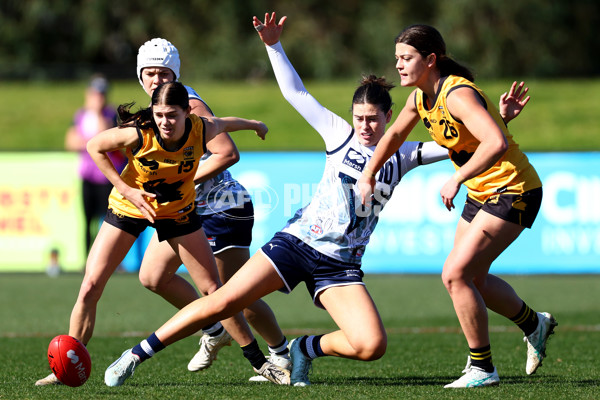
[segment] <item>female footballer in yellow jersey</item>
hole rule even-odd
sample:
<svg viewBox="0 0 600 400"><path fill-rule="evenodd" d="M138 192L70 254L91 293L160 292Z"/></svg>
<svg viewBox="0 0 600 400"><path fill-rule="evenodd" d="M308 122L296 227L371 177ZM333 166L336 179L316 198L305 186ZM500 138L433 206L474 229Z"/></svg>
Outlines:
<svg viewBox="0 0 600 400"><path fill-rule="evenodd" d="M197 161L205 151L204 130L203 120L191 113L187 120L183 137L171 144L156 135L152 127L136 130L138 145L133 149L128 147L126 152L129 161L120 178L129 186L153 193L155 196L148 199L157 219L168 218L180 218L192 210L194 198L194 187L193 176L196 171ZM113 213L136 218L145 218L141 211L114 188L109 196L109 207Z"/></svg>
<svg viewBox="0 0 600 400"><path fill-rule="evenodd" d="M449 156L456 169L460 168L468 161L478 148L480 141L467 128L462 122L454 118L452 113L448 112L448 94L459 88L472 88L481 104L489 113L506 138L507 150L497 162L487 170L464 183L468 189L470 198L480 203L484 203L491 196L501 193L507 193L520 194L542 186L538 175L526 156L514 141L499 113L486 96L474 83L462 77L451 75L440 79L440 88L434 104L427 105L428 98L422 90L418 89L415 94L415 105L421 119L425 124L434 140L440 145L449 149Z"/></svg>
<svg viewBox="0 0 600 400"><path fill-rule="evenodd" d="M217 155L207 152L202 157L195 177L196 187L196 209L201 218L202 229L209 240L221 281L225 283L250 257L249 249L254 221L253 203L245 188L235 179L227 168L239 160L239 153ZM185 279L174 273L181 264L181 260L167 243L159 241L155 232L150 240L145 252L144 262L140 265L139 278L145 287L167 299L176 307L181 308L199 298L195 288ZM155 38L146 42L139 48L136 68L141 87L151 97L158 84L180 80L180 66L179 50L170 42L161 38ZM268 344L269 359L279 366L290 368L288 342L280 328L273 312L265 301L259 300L244 310L244 315L253 328ZM198 350L188 363L188 371L199 371L210 367L221 348L231 343L232 337L218 322L203 327ZM210 117L214 115L210 108L194 89L186 85L190 101L191 113L203 117ZM226 188L230 201L222 202L219 188ZM251 376L250 381L264 381L263 376Z"/></svg>
<svg viewBox="0 0 600 400"><path fill-rule="evenodd" d="M486 97L473 83L472 72L446 55L446 46L442 37L435 28L425 25L413 25L403 30L396 39L396 66L403 86L415 86L399 116L379 143L359 182L362 201L366 203L374 184L373 175L399 147L421 118L437 144L447 147L457 172L441 188L441 199L449 211L454 207L454 199L462 183L468 187L467 200L457 227L453 248L443 266L442 279L451 298L470 351L465 375L444 387L451 388L498 385L499 377L492 361L486 307L512 320L524 332L527 345L526 374L534 374L545 356L546 342L557 323L551 314L535 312L519 297L507 282L489 273L492 262L527 228L531 227L541 205L542 194L541 183L535 170L513 140L499 114Z"/></svg>
<svg viewBox="0 0 600 400"><path fill-rule="evenodd" d="M155 227L160 240L169 243L193 276L195 282L202 282L202 293L212 293L221 285L210 246L202 230L194 205L195 191L193 179L201 156L207 149L214 154L230 153L234 144L225 136L218 133L253 129L263 140L268 129L263 122L232 117L222 118L201 118L190 114L188 92L181 83L171 82L159 86L153 93L151 107L133 114L129 112L129 105L119 107L120 125L99 134L88 142L87 148L93 160L114 186L109 202L109 210L90 251L82 284L71 315L69 334L85 344L91 339L94 328L97 304L108 280L125 256L140 233L148 226ZM256 342L242 315L239 313L222 323L242 347ZM276 367L268 363L257 345L244 353L258 372L271 378ZM107 152L125 148L129 162L121 176L108 158Z"/></svg>

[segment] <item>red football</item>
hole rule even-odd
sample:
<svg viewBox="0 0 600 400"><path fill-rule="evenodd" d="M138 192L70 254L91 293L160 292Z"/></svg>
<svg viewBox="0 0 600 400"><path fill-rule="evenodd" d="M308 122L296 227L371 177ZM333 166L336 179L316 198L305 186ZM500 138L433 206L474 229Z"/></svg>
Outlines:
<svg viewBox="0 0 600 400"><path fill-rule="evenodd" d="M68 335L59 335L52 339L48 348L48 360L51 369L59 381L64 384L73 387L77 387L83 385L89 377L91 372L91 361L90 356L85 346L75 338Z"/></svg>

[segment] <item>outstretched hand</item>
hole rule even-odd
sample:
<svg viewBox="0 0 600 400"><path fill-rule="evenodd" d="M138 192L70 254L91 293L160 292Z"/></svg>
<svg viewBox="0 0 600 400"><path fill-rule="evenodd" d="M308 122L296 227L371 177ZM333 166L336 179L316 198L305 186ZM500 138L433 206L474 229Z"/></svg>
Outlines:
<svg viewBox="0 0 600 400"><path fill-rule="evenodd" d="M528 92L529 88L524 86L524 82L521 82L517 87L517 82L515 81L508 92L501 95L499 105L499 111L505 123L507 123L518 116L530 99L530 96L525 97Z"/></svg>
<svg viewBox="0 0 600 400"><path fill-rule="evenodd" d="M265 13L265 19L263 23L255 15L253 18L253 26L257 31L261 39L265 44L270 46L276 44L279 40L286 18L287 19L286 15L279 20L279 23L276 23L276 15L274 11L269 17L269 13Z"/></svg>

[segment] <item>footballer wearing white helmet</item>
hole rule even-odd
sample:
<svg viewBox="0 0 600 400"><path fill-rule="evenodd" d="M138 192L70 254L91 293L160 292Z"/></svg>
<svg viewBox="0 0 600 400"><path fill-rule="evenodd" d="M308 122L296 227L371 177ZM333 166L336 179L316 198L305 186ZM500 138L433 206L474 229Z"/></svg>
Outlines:
<svg viewBox="0 0 600 400"><path fill-rule="evenodd" d="M137 57L137 75L140 83L144 86L141 75L143 69L147 67L164 67L170 69L174 74L176 80L178 80L180 76L180 62L179 53L176 47L170 42L161 38L154 38L149 41L145 42L139 49Z"/></svg>

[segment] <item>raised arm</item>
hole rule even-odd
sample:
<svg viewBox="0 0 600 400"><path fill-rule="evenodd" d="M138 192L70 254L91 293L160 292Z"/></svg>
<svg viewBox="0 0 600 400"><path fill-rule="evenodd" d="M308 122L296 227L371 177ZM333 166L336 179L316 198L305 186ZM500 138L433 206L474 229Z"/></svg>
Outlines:
<svg viewBox="0 0 600 400"><path fill-rule="evenodd" d="M508 92L502 94L499 101L499 111L502 118L507 125L510 121L518 116L530 99L530 96L526 96L530 88L524 86L524 82L522 82L517 86L516 80L511 86Z"/></svg>
<svg viewBox="0 0 600 400"><path fill-rule="evenodd" d="M327 149L337 148L348 136L352 130L351 125L346 121L323 106L308 92L296 71L287 57L279 40L287 17L282 17L277 24L275 13L267 14L263 23L257 17L253 17L253 25L257 31L260 38L265 43L268 55L277 81L283 96L296 110L324 139Z"/></svg>
<svg viewBox="0 0 600 400"><path fill-rule="evenodd" d="M266 45L271 46L279 42L285 21L288 20L286 16L282 17L278 23L276 21L276 15L274 11L269 17L269 13L265 13L265 19L264 23L259 20L255 15L253 18L253 25L258 33L260 38Z"/></svg>

